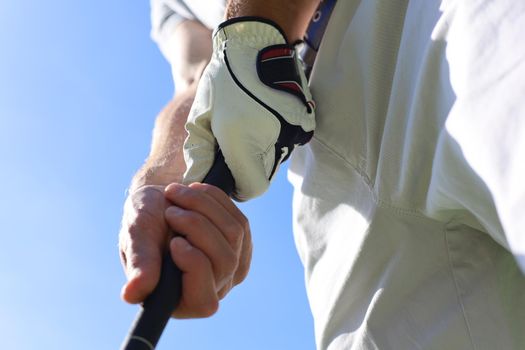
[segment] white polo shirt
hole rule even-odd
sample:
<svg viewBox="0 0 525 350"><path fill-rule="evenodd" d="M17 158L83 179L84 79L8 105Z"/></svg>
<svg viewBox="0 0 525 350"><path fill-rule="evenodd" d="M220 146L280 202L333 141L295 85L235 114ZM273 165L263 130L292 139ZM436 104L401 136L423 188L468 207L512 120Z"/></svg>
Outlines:
<svg viewBox="0 0 525 350"><path fill-rule="evenodd" d="M515 257L525 266L525 23L525 2L512 0L431 1L427 0L339 0L324 38L311 79L312 93L317 102L317 127L314 138L308 145L294 152L289 177L295 188L294 203L296 244L305 268L307 290L315 322L318 349L525 349L525 279L518 267Z"/></svg>

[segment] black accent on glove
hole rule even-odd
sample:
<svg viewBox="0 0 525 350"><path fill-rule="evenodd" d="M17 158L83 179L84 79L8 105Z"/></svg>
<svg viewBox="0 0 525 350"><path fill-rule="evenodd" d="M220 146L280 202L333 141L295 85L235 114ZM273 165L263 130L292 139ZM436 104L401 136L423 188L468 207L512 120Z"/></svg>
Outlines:
<svg viewBox="0 0 525 350"><path fill-rule="evenodd" d="M263 102L247 89L238 79L235 75L231 67L229 62L226 47L224 50L224 59L230 75L234 81L239 87L242 90L250 97L274 115L279 121L281 125L280 132L275 147L275 160L273 168L270 175L270 179L272 179L274 175L282 156L284 161L287 160L296 145L303 145L310 141L314 132L312 131L307 132L303 130L301 126L293 125L289 123L275 110ZM283 158L283 153L287 153L286 154Z"/></svg>
<svg viewBox="0 0 525 350"><path fill-rule="evenodd" d="M257 58L257 72L260 80L266 85L275 89L287 92L299 98L306 108L308 113L312 113L314 108L314 103L306 98L303 90L302 83L295 55L296 53L294 46L286 44L268 46L260 51Z"/></svg>

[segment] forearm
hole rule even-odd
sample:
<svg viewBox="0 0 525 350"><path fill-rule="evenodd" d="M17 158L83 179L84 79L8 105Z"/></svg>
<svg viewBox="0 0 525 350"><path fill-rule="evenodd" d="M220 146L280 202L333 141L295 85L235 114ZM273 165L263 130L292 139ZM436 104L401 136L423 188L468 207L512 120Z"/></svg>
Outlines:
<svg viewBox="0 0 525 350"><path fill-rule="evenodd" d="M196 82L182 92L178 93L167 105L162 111L157 118L153 132L151 147L150 153L145 163L133 178L130 190L133 190L145 185L167 185L173 182L181 182L184 172L186 168L183 156L182 147L186 136L186 132L184 126L195 95Z"/></svg>
<svg viewBox="0 0 525 350"><path fill-rule="evenodd" d="M228 19L236 17L247 16L253 16L262 17L274 21L283 29L286 34L288 41L292 43L303 38L309 22L320 0L229 0L226 13Z"/></svg>
<svg viewBox="0 0 525 350"><path fill-rule="evenodd" d="M173 182L181 182L186 167L184 161L182 149L186 134L184 127L194 98L198 81L211 55L211 31L204 27L198 22L188 20L178 25L166 46L170 56L176 88L176 95L164 108L156 119L152 137L151 150L145 163L133 178L130 190L146 185L167 185Z"/></svg>

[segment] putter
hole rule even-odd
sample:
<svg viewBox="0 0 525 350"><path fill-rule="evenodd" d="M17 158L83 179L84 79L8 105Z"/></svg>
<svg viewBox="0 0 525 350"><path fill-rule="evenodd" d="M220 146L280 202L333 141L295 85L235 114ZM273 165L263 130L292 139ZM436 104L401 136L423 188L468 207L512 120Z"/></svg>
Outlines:
<svg viewBox="0 0 525 350"><path fill-rule="evenodd" d="M172 313L176 308L180 301L182 286L182 273L172 260L168 250L163 258L159 282L151 294L146 298L133 323L127 336L122 345L121 350L154 350L170 318ZM219 150L212 168L206 177L203 182L217 187L224 191L229 197L232 194L235 187L233 177L225 162L221 151Z"/></svg>

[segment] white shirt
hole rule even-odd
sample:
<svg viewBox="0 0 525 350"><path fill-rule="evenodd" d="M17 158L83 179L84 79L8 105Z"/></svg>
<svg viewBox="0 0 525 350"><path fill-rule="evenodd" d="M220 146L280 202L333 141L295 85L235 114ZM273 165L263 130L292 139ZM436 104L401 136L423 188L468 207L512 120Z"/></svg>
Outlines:
<svg viewBox="0 0 525 350"><path fill-rule="evenodd" d="M294 185L295 239L305 269L308 294L315 322L317 346L323 349L525 349L525 280L516 263L515 258L525 267L525 39L525 2L512 0L459 0L455 1L403 0L376 1L340 0L334 11L312 74L311 89L317 104L317 127L314 138L308 145L294 152L289 178Z"/></svg>
<svg viewBox="0 0 525 350"><path fill-rule="evenodd" d="M151 10L151 21L152 25L151 34L152 39L158 44L160 49L169 62L171 59L168 47L169 39L178 24L185 20L197 20L210 29L216 28L224 19L226 0L216 0L212 1L206 0L150 0Z"/></svg>

